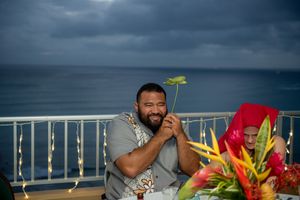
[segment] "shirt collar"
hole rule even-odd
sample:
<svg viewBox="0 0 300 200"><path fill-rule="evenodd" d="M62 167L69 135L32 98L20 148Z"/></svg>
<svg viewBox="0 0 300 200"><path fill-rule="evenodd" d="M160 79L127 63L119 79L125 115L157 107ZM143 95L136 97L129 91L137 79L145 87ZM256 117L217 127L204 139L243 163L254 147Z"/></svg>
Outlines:
<svg viewBox="0 0 300 200"><path fill-rule="evenodd" d="M154 135L152 131L150 130L152 129L150 129L141 122L138 116L138 113L137 112L133 112L133 116L135 120L138 124L145 132L146 133L149 135L153 136Z"/></svg>

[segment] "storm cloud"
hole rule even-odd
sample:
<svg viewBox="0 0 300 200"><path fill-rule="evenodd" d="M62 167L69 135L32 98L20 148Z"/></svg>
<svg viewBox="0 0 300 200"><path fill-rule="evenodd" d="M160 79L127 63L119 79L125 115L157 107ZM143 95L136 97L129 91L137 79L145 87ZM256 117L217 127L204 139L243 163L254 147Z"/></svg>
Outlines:
<svg viewBox="0 0 300 200"><path fill-rule="evenodd" d="M250 1L242 0L223 1L217 0L100 0L29 0L25 1L9 0L1 0L0 5L0 64L41 64L119 66L166 66L207 67L276 68L287 68L300 69L300 2L296 0L254 0Z"/></svg>

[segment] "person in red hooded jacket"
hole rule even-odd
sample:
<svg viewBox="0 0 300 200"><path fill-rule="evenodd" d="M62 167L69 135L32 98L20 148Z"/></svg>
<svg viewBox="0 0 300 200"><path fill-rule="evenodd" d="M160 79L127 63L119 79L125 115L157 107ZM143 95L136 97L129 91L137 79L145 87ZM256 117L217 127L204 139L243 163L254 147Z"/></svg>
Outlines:
<svg viewBox="0 0 300 200"><path fill-rule="evenodd" d="M235 114L227 130L220 138L218 142L221 154L224 160L229 161L229 156L226 150L225 140L234 152L234 154L238 157L243 145L245 149L251 157L254 156L254 152L255 148L257 134L262 123L266 116L269 116L270 120L271 127L273 128L274 125L279 112L277 109L258 104L243 103ZM283 138L277 135L274 136L275 144L272 150L279 155L280 159L284 164L285 160L286 152L285 150L286 144ZM217 163L213 161L209 164L216 167ZM267 182L271 182L276 178L272 177L267 180Z"/></svg>

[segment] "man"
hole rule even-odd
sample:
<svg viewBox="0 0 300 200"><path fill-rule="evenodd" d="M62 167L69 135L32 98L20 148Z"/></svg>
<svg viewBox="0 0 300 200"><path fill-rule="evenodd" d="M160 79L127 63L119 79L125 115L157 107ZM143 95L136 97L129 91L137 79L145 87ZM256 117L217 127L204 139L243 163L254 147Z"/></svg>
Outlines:
<svg viewBox="0 0 300 200"><path fill-rule="evenodd" d="M135 113L122 113L111 121L108 131L108 149L111 161L107 166L108 178L106 186L106 197L109 199L117 199L135 195L139 193L148 193L156 191L160 191L164 188L170 186L179 186L180 184L177 177L177 173L179 169L184 173L191 176L199 169L199 158L197 154L190 149L190 145L187 143L188 139L183 130L180 119L173 113L168 114L166 102L166 93L162 87L154 83L149 83L142 86L138 91L134 105Z"/></svg>

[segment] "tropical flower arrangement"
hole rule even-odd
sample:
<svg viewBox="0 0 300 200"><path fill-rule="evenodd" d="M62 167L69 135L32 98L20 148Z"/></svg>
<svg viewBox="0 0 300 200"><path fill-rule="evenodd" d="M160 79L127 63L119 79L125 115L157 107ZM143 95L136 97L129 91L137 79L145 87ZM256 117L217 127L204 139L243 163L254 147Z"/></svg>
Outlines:
<svg viewBox="0 0 300 200"><path fill-rule="evenodd" d="M300 164L296 163L294 163L294 164L286 166L286 168L283 173L281 173L278 177L275 182L275 189L281 193L287 193L291 194L300 195Z"/></svg>
<svg viewBox="0 0 300 200"><path fill-rule="evenodd" d="M284 170L284 165L280 157L277 153L272 153L272 149L275 143L273 137L271 139L271 128L269 116L267 116L264 120L259 130L256 141L255 150L253 161L243 146L241 149L240 155L235 155L233 149L225 142L226 147L230 158L230 162L226 162L221 156L217 140L214 133L211 129L212 147L207 146L201 143L189 142L193 147L192 149L200 155L220 163L220 167L216 167L214 168L209 165L205 166L202 162L203 168L194 174L179 191L179 199L190 199L194 197L196 193L200 193L202 195L214 196L222 199L226 199L269 200L275 199L275 193L270 185L266 181L268 177L279 174Z"/></svg>

